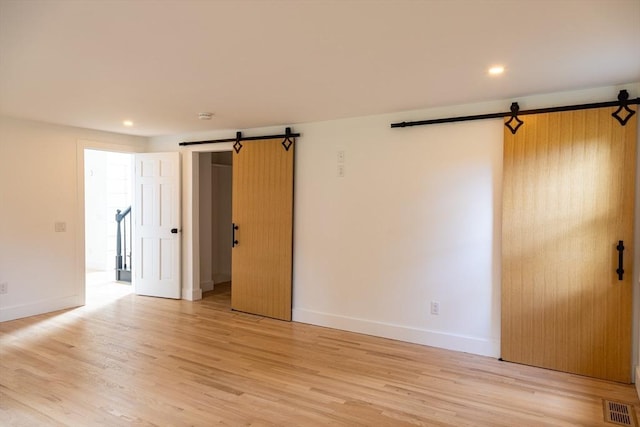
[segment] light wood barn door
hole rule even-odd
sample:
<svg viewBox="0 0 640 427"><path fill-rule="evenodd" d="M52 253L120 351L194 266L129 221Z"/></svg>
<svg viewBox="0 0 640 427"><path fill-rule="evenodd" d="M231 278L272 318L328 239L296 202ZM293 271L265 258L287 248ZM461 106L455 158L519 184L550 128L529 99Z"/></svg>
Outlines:
<svg viewBox="0 0 640 427"><path fill-rule="evenodd" d="M238 228L234 231L237 242L232 249L232 308L236 310L289 321L291 320L292 278L293 175L294 157L294 145L289 146L288 150L282 145L282 138L273 140L243 141L241 150L233 153L232 212L233 224Z"/></svg>
<svg viewBox="0 0 640 427"><path fill-rule="evenodd" d="M524 116L524 124L514 136L505 127L504 142L503 225L502 248L502 316L501 355L504 360L627 383L631 381L632 260L636 126L636 115L623 127L612 117L613 107L589 110ZM624 240L624 279L619 281L617 244Z"/></svg>

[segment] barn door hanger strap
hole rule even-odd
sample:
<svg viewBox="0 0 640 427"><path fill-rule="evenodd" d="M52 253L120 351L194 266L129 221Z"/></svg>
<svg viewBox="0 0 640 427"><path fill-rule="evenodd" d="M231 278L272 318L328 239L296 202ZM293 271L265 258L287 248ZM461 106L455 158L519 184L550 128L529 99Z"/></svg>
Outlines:
<svg viewBox="0 0 640 427"><path fill-rule="evenodd" d="M285 130L285 137L283 141L282 142L282 146L284 147L286 151L289 151L289 148L293 145L295 141L295 137L293 136L291 132L291 128L287 127Z"/></svg>
<svg viewBox="0 0 640 427"><path fill-rule="evenodd" d="M241 141L248 141L261 140L276 139L283 138L282 145L287 152L295 142L295 137L300 137L301 133L293 133L290 127L287 127L284 134L273 135L255 136L248 137L242 136L242 132L236 132L236 138L229 138L213 140L200 141L182 142L178 144L181 146L197 145L217 143L234 142L233 148L238 155L243 146Z"/></svg>
<svg viewBox="0 0 640 427"><path fill-rule="evenodd" d="M295 136L299 136L299 134L294 134L291 132L291 128L287 127L284 135L259 137L247 138L242 138L241 132L236 132L236 141L233 146L234 150L238 155L243 146L241 142L242 140L257 139L270 139L283 138L282 145L285 151L289 151L290 147L294 144L295 140Z"/></svg>
<svg viewBox="0 0 640 427"><path fill-rule="evenodd" d="M629 105L640 105L640 98L629 99L629 94L627 90L621 90L618 95L618 100L605 102L553 107L520 111L519 106L516 102L512 103L510 112L504 112L467 116L453 117L406 122L391 123L391 128L405 127L466 121L501 118L509 117L510 119L504 123L514 135L524 123L519 117L526 115L556 112L570 111L609 107L619 107L612 115L623 127L636 112L629 107Z"/></svg>
<svg viewBox="0 0 640 427"><path fill-rule="evenodd" d="M238 154L243 146L241 143L242 135L240 131L236 132L236 141L233 146L235 152Z"/></svg>
<svg viewBox="0 0 640 427"><path fill-rule="evenodd" d="M629 93L625 90L621 90L618 96L619 106L617 110L611 115L617 119L622 126L625 126L627 122L636 112L628 107L629 101ZM624 117L620 116L620 113L624 111L625 115ZM637 102L640 98L637 98L633 101L636 101L635 104L639 104Z"/></svg>
<svg viewBox="0 0 640 427"><path fill-rule="evenodd" d="M516 134L517 130L525 123L518 118L519 106L517 102L513 102L510 108L511 112L511 116L509 120L505 122L505 126L510 130L512 134Z"/></svg>

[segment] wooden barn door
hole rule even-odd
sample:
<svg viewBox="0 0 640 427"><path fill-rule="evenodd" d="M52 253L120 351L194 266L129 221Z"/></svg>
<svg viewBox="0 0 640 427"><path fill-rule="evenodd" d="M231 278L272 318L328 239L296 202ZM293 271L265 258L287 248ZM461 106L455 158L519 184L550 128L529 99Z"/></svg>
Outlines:
<svg viewBox="0 0 640 427"><path fill-rule="evenodd" d="M503 231L502 244L502 320L501 353L504 360L627 383L631 380L632 285L634 186L636 147L636 115L624 127L611 116L614 108L598 109L524 116L525 123L514 136L505 127L504 142ZM624 241L624 276L620 280L617 272L619 260L618 242Z"/></svg>
<svg viewBox="0 0 640 427"><path fill-rule="evenodd" d="M293 175L294 157L294 145L283 145L282 138L269 140L243 141L241 148L233 153L232 218L236 243L232 251L232 308L236 310L289 321L291 320L292 278Z"/></svg>

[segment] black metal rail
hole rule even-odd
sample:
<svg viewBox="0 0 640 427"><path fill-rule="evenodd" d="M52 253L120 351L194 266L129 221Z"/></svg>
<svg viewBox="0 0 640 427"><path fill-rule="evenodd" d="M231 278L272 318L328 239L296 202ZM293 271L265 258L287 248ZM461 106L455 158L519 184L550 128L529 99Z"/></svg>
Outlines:
<svg viewBox="0 0 640 427"><path fill-rule="evenodd" d="M301 133L292 133L290 128L286 128L285 134L270 135L258 136L242 136L242 132L237 132L235 138L226 138L220 139L199 141L183 142L178 143L181 146L189 146L194 145L209 144L231 142L251 141L258 140L276 139L283 138L283 139L299 137Z"/></svg>
<svg viewBox="0 0 640 427"><path fill-rule="evenodd" d="M390 128L400 128L414 126L448 123L499 118L510 117L555 112L572 111L617 106L620 108L612 115L624 126L630 117L634 115L635 111L629 109L628 105L640 105L640 98L628 99L628 92L625 90L621 90L616 101L601 102L564 106L525 110L520 111L517 103L512 104L511 111L494 113L444 118L392 123ZM624 110L628 114L624 118L619 115ZM509 127L515 134L514 128Z"/></svg>

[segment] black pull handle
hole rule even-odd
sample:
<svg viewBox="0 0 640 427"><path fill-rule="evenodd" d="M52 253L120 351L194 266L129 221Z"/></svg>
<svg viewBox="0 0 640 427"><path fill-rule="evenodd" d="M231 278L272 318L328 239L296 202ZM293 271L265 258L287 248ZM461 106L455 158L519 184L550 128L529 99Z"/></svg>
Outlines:
<svg viewBox="0 0 640 427"><path fill-rule="evenodd" d="M238 240L236 239L235 232L240 228L234 223L232 223L232 248L238 245Z"/></svg>
<svg viewBox="0 0 640 427"><path fill-rule="evenodd" d="M618 274L618 278L621 282L623 279L624 272L623 265L623 253L625 248L622 240L619 240L618 244L616 248L618 251L618 267L616 271L616 272Z"/></svg>
<svg viewBox="0 0 640 427"><path fill-rule="evenodd" d="M178 229L177 228L173 228L169 231L173 234L177 234L178 233Z"/></svg>

